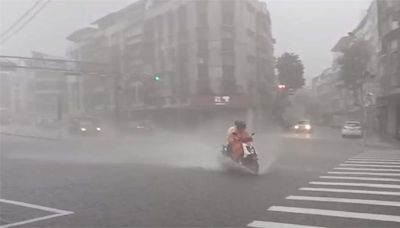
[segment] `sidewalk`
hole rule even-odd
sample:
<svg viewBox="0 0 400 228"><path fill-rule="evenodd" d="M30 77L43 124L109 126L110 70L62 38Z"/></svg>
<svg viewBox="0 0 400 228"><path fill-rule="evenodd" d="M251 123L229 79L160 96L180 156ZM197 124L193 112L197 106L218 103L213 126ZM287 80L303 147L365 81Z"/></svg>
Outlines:
<svg viewBox="0 0 400 228"><path fill-rule="evenodd" d="M390 139L383 139L377 136L370 136L366 141L366 147L378 149L379 149L398 150L400 153L400 141L398 141L394 139L388 140Z"/></svg>
<svg viewBox="0 0 400 228"><path fill-rule="evenodd" d="M0 127L0 134L3 135L7 135L23 137L32 138L42 139L53 140L60 140L62 132L58 129L48 129L38 128L37 126L29 125L4 125Z"/></svg>

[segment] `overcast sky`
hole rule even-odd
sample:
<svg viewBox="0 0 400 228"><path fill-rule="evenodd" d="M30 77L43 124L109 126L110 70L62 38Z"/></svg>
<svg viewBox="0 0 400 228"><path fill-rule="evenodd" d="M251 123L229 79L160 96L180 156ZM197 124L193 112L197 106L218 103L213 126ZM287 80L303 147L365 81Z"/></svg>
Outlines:
<svg viewBox="0 0 400 228"><path fill-rule="evenodd" d="M371 0L267 0L268 8L271 13L273 29L273 35L276 39L275 54L277 56L286 51L298 53L305 64L307 78L311 78L317 75L324 69L330 66L331 60L330 49L340 37L346 34L356 26L365 12ZM127 5L136 0L52 0L32 22L0 47L0 54L29 56L31 49L59 56L65 56L67 45L65 37L75 30L87 25L100 17ZM37 0L0 0L0 30L1 34L28 9L34 4Z"/></svg>

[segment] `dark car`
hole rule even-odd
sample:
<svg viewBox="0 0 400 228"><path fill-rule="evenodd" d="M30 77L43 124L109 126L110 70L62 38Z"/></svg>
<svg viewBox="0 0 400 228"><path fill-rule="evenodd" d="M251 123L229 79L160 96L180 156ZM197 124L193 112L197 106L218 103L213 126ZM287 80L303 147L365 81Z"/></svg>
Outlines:
<svg viewBox="0 0 400 228"><path fill-rule="evenodd" d="M123 128L124 131L129 134L129 133L138 134L153 134L154 132L154 128L150 121L131 121L127 123Z"/></svg>
<svg viewBox="0 0 400 228"><path fill-rule="evenodd" d="M85 116L83 117L75 117L71 118L69 126L69 132L72 134L93 135L98 135L102 130L101 126L101 122L98 118Z"/></svg>

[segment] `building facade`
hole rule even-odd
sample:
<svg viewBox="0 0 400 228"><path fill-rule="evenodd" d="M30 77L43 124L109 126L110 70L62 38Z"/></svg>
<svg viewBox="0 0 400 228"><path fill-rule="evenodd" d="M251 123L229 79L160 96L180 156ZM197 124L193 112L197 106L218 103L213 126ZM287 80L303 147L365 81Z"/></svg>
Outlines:
<svg viewBox="0 0 400 228"><path fill-rule="evenodd" d="M378 97L378 101L380 108L379 116L381 133L391 138L395 138L400 139L400 1L392 0L383 0L381 1L377 1L378 6L379 20L378 27L381 45L380 51L379 68L379 73L382 92L381 96Z"/></svg>
<svg viewBox="0 0 400 228"><path fill-rule="evenodd" d="M189 1L167 0L141 0L121 10L108 15L94 22L95 27L84 28L71 34L68 38L73 44L68 56L81 60L99 61L109 63L118 73L117 93L113 93L103 86L105 91L100 91L112 100L117 100L122 114L141 116L149 116L148 112L165 117L175 117L175 121L184 121L189 123L199 121L194 113L200 113L204 116L220 113L233 113L229 109L238 110L238 116L225 119L242 118L252 119L255 108L272 103L272 88L275 83L274 70L273 45L270 16L265 3L254 0L227 0L221 1L205 0ZM89 82L83 89L88 96L96 91L95 82ZM91 80L100 81L99 77ZM175 122L170 120L162 122ZM108 100L103 97L102 101Z"/></svg>

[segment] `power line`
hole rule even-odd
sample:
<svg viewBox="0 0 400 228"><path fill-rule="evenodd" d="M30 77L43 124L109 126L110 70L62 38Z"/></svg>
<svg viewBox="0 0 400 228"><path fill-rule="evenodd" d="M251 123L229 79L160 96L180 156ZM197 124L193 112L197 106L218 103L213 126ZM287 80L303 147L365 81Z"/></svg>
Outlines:
<svg viewBox="0 0 400 228"><path fill-rule="evenodd" d="M3 38L5 36L10 32L25 18L43 1L44 0L37 0L24 14L20 17L7 29L2 33L1 33L0 37Z"/></svg>
<svg viewBox="0 0 400 228"><path fill-rule="evenodd" d="M19 32L33 20L48 4L52 0L48 0L43 4L42 4L40 8L34 12L32 16L28 18L28 20L24 23L16 30L7 37L3 39L0 41L0 45L1 45L8 41L8 40Z"/></svg>

